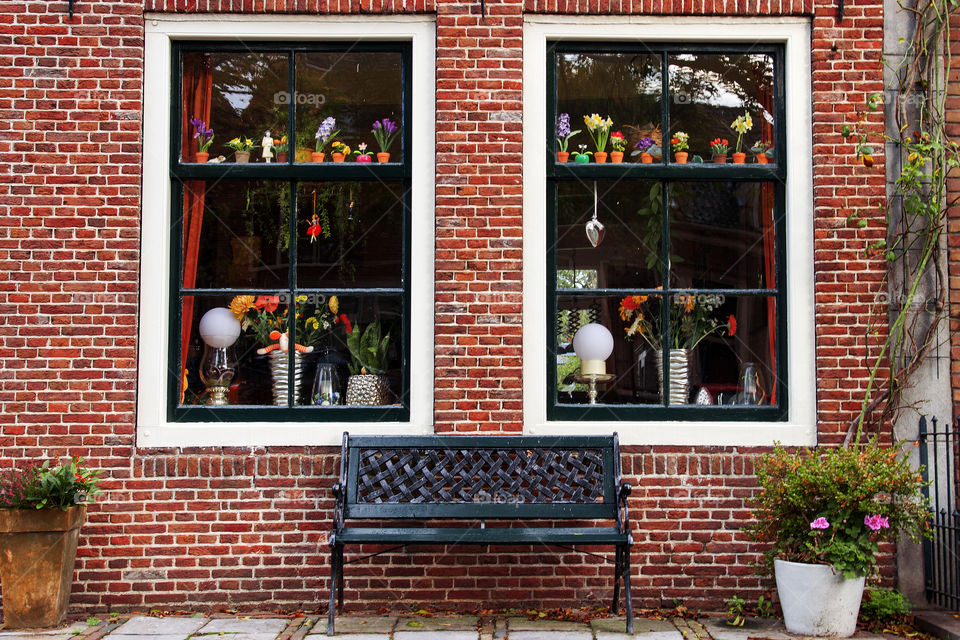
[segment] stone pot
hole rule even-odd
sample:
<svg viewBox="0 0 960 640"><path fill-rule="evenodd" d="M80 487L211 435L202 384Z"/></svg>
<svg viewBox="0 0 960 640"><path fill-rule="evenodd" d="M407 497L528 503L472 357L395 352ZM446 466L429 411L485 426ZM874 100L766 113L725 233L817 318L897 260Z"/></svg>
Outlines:
<svg viewBox="0 0 960 640"><path fill-rule="evenodd" d="M351 375L348 380L345 402L348 405L382 405L389 404L391 394L386 376L379 375L362 374L364 375Z"/></svg>
<svg viewBox="0 0 960 640"><path fill-rule="evenodd" d="M38 627L55 627L64 622L69 602L80 528L85 521L86 505L78 505L63 511L59 509L0 509L0 574L5 630Z"/></svg>
<svg viewBox="0 0 960 640"><path fill-rule="evenodd" d="M777 587L787 631L793 634L808 636L823 636L850 637L855 631L865 581L864 577L849 579L834 571L830 565L799 563L776 559L774 564Z"/></svg>

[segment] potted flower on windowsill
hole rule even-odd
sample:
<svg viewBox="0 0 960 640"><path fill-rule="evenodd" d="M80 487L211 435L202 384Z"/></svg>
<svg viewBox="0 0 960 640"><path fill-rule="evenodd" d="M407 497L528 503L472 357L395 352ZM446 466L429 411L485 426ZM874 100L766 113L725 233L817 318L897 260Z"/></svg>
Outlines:
<svg viewBox="0 0 960 640"><path fill-rule="evenodd" d="M652 138L644 136L635 145L635 149L631 154L633 157L639 155L641 163L653 163L653 157L652 150L657 147L655 142Z"/></svg>
<svg viewBox="0 0 960 640"><path fill-rule="evenodd" d="M358 145L358 149L353 152L353 153L357 154L356 163L372 163L372 157L368 154L366 150L368 145L364 142L362 142Z"/></svg>
<svg viewBox="0 0 960 640"><path fill-rule="evenodd" d="M760 140L751 147L750 152L754 154L756 158L756 162L759 164L769 164L770 143Z"/></svg>
<svg viewBox="0 0 960 640"><path fill-rule="evenodd" d="M248 163L250 158L251 151L259 147L259 145L254 144L252 140L246 137L240 136L229 141L225 146L234 150L235 163Z"/></svg>
<svg viewBox="0 0 960 640"><path fill-rule="evenodd" d="M390 154L389 150L393 143L399 135L400 131L396 123L388 118L384 118L373 123L371 131L381 151L376 154L378 163L386 163L390 161Z"/></svg>
<svg viewBox="0 0 960 640"><path fill-rule="evenodd" d="M873 571L880 541L895 541L902 532L916 541L928 534L928 506L922 495L923 477L901 456L898 448L881 448L875 440L864 446L837 447L791 453L779 446L754 464L760 490L752 500L754 523L748 530L755 541L769 545L764 554L765 568L775 574L787 631L802 635L848 636L854 634L865 577Z"/></svg>
<svg viewBox="0 0 960 640"><path fill-rule="evenodd" d="M686 163L688 158L689 136L686 132L680 131L676 131L670 141L671 147L674 153L674 162L683 164Z"/></svg>
<svg viewBox="0 0 960 640"><path fill-rule="evenodd" d="M68 608L80 528L85 520L87 503L93 501L92 496L101 492L97 484L99 472L83 468L83 458L74 458L68 463L52 468L49 462L18 469L6 469L0 473L0 573L5 629L57 626L63 622Z"/></svg>
<svg viewBox="0 0 960 640"><path fill-rule="evenodd" d="M327 144L332 142L341 130L336 129L336 119L331 116L324 119L319 126L315 136L316 143L315 147L315 151L311 153L311 162L318 163L324 161L325 155L323 151Z"/></svg>
<svg viewBox="0 0 960 640"><path fill-rule="evenodd" d="M279 140L274 142L273 148L276 153L276 157L277 163L288 163L289 157L289 145L286 137L284 134Z"/></svg>
<svg viewBox="0 0 960 640"><path fill-rule="evenodd" d="M350 147L340 141L334 141L331 145L331 155L334 162L337 163L344 162L346 158L350 155L351 151Z"/></svg>
<svg viewBox="0 0 960 640"><path fill-rule="evenodd" d="M214 129L208 128L206 123L202 120L198 118L194 118L190 120L191 125L195 127L195 132L193 138L198 140L198 151L195 155L195 162L200 163L206 163L209 158L209 154L208 150L212 143L214 136Z"/></svg>
<svg viewBox="0 0 960 640"><path fill-rule="evenodd" d="M589 156L593 155L592 152L586 151L587 145L583 144L578 146L578 151L573 153L574 163L589 163L590 159Z"/></svg>
<svg viewBox="0 0 960 640"><path fill-rule="evenodd" d="M618 131L614 131L610 135L609 139L611 146L610 158L612 163L622 163L623 159L624 151L626 147L626 140L622 133Z"/></svg>
<svg viewBox="0 0 960 640"><path fill-rule="evenodd" d="M605 120L595 113L589 116L584 116L584 120L589 134L596 146L596 153L593 155L597 163L605 163L607 158L606 147L613 122L609 115Z"/></svg>
<svg viewBox="0 0 960 640"><path fill-rule="evenodd" d="M566 163L569 158L568 145L571 138L575 135L581 133L581 130L571 131L569 113L563 113L558 116L556 128L556 134L558 146L557 155L557 163Z"/></svg>
<svg viewBox="0 0 960 640"><path fill-rule="evenodd" d="M733 162L736 164L743 164L747 155L741 151L741 146L743 135L752 128L753 124L752 119L749 113L745 112L742 116L738 116L731 125L731 128L738 132L738 136L736 146L736 150L733 154Z"/></svg>
<svg viewBox="0 0 960 640"><path fill-rule="evenodd" d="M359 325L347 334L346 341L351 357L351 362L345 401L347 405L381 405L390 403L391 394L386 374L390 334L381 335L380 319L368 324L365 330L361 331Z"/></svg>
<svg viewBox="0 0 960 640"><path fill-rule="evenodd" d="M727 159L727 154L729 150L729 141L726 139L715 138L710 143L713 163L720 164L726 163Z"/></svg>

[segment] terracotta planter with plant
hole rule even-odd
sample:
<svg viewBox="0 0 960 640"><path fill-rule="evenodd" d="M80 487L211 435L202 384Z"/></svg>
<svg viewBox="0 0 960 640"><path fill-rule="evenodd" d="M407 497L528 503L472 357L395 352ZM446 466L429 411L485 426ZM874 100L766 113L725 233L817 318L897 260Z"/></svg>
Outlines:
<svg viewBox="0 0 960 640"><path fill-rule="evenodd" d="M310 157L310 161L314 163L322 163L325 158L325 152L311 152Z"/></svg>
<svg viewBox="0 0 960 640"><path fill-rule="evenodd" d="M274 144L273 148L276 153L276 162L282 164L288 163L289 159L289 145L285 135L281 137L281 139Z"/></svg>
<svg viewBox="0 0 960 640"><path fill-rule="evenodd" d="M610 161L613 163L622 163L626 146L626 139L620 131L615 131L610 134L609 141L611 145L612 149L610 153Z"/></svg>
<svg viewBox="0 0 960 640"><path fill-rule="evenodd" d="M570 139L575 135L579 134L581 130L571 131L569 114L563 113L558 116L556 125L557 151L557 163L564 163L568 162L570 155L568 148Z"/></svg>
<svg viewBox="0 0 960 640"><path fill-rule="evenodd" d="M732 154L732 159L734 164L745 164L746 154L743 152L736 152Z"/></svg>
<svg viewBox="0 0 960 640"><path fill-rule="evenodd" d="M725 164L727 161L727 155L729 151L729 141L726 139L716 138L710 141L713 164Z"/></svg>
<svg viewBox="0 0 960 640"><path fill-rule="evenodd" d="M594 158L597 163L605 163L607 159L606 145L611 138L611 130L613 122L609 116L602 118L596 113L583 117L588 132L595 145L597 151L593 154Z"/></svg>
<svg viewBox="0 0 960 640"><path fill-rule="evenodd" d="M250 159L250 155L253 150L259 148L259 145L254 144L252 140L243 136L238 136L224 145L234 151L234 161L237 163L248 163Z"/></svg>
<svg viewBox="0 0 960 640"><path fill-rule="evenodd" d="M754 154L758 164L768 164L769 159L766 153L770 146L770 144L761 140L756 142L750 150L750 153Z"/></svg>
<svg viewBox="0 0 960 640"><path fill-rule="evenodd" d="M378 163L388 163L390 159L389 149L397 138L400 132L399 126L393 121L388 118L383 118L382 120L378 120L373 123L371 131L380 149L376 155Z"/></svg>
<svg viewBox="0 0 960 640"><path fill-rule="evenodd" d="M558 151L556 155L556 163L567 163L569 159L570 154L566 151Z"/></svg>
<svg viewBox="0 0 960 640"><path fill-rule="evenodd" d="M49 462L22 469L9 469L0 474L0 588L2 595L5 629L56 627L64 621L69 603L80 529L85 520L87 500L100 491L96 483L98 472L82 468L82 459L77 459L51 469Z"/></svg>
<svg viewBox="0 0 960 640"><path fill-rule="evenodd" d="M689 136L686 132L681 131L677 131L670 140L670 144L674 154L674 163L685 164L688 158Z"/></svg>
<svg viewBox="0 0 960 640"><path fill-rule="evenodd" d="M212 143L214 137L214 133L213 129L208 127L204 121L198 118L193 118L189 121L195 130L193 138L197 140L198 144L198 150L195 156L195 163L206 163L209 159L209 154L208 150Z"/></svg>
<svg viewBox="0 0 960 640"><path fill-rule="evenodd" d="M731 126L738 134L735 151L732 155L733 164L745 164L746 154L741 151L741 146L743 135L752 128L753 124L752 119L749 113L745 111L744 115L737 117Z"/></svg>
<svg viewBox="0 0 960 640"><path fill-rule="evenodd" d="M359 325L347 333L346 341L351 357L351 361L345 401L347 405L381 405L390 403L392 396L386 374L390 334L382 335L379 319L368 325L365 330L361 332Z"/></svg>
<svg viewBox="0 0 960 640"><path fill-rule="evenodd" d="M327 117L321 122L315 135L316 145L314 152L311 155L312 162L323 162L325 156L324 151L326 145L333 142L335 137L340 132L336 127L336 120L332 117Z"/></svg>

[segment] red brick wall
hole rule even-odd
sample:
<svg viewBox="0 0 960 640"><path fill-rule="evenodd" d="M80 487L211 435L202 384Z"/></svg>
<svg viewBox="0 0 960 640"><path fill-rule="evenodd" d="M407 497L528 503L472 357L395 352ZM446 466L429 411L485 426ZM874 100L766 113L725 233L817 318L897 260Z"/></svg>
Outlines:
<svg viewBox="0 0 960 640"><path fill-rule="evenodd" d="M951 356L952 396L954 405L960 404L960 207L954 205L948 209L947 225L949 296L949 326L951 338ZM945 116L946 126L946 136L951 140L960 139L960 72L955 65L949 77ZM951 28L950 33L952 40L949 44L951 56L960 55L960 16L955 13L951 15ZM960 172L954 170L948 179L948 202L956 202L960 197Z"/></svg>
<svg viewBox="0 0 960 640"><path fill-rule="evenodd" d="M65 4L5 4L0 29L0 178L8 187L0 192L0 445L5 463L40 456L83 455L106 470L105 495L84 528L73 603L78 611L193 607L286 608L322 606L326 593L325 533L329 524L337 451L311 448L150 450L134 449L143 4L77 0L75 21L66 21ZM478 2L242 2L148 1L147 11L429 12L437 18L437 108L435 417L438 432L518 432L522 427L521 385L521 52L523 12L812 15L817 358L821 436L828 441L855 415L867 379L864 312L880 284L884 264L861 256L865 241L883 235L879 217L862 230L845 224L853 207L871 216L884 190L882 156L871 170L859 166L838 131L880 86L880 0L847 1L847 20L837 26L835 2L580 2L488 0L484 19ZM753 600L771 584L754 576L750 564L757 557L738 530L748 514L742 502L755 485L750 469L757 449L626 447L624 469L637 487L633 499L635 597L639 606L671 605L676 597L693 607L716 608L734 592ZM605 603L610 596L612 568L570 551L505 548L487 551L420 548L348 566L347 608L368 610L414 603L435 608L516 605L547 607ZM882 125L880 112L867 121L876 133Z"/></svg>

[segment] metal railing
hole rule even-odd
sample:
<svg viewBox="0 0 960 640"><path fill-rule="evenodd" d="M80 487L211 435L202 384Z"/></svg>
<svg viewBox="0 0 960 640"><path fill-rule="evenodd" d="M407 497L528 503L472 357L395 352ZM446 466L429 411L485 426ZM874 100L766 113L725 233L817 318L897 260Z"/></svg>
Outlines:
<svg viewBox="0 0 960 640"><path fill-rule="evenodd" d="M922 416L919 423L920 461L923 468L924 480L928 483L923 490L931 505L931 525L935 536L923 542L925 583L927 597L930 603L953 610L960 610L960 512L957 508L960 453L958 449L958 434L960 430L960 416L954 424L947 423L942 429L938 429L938 421L934 416L929 422Z"/></svg>

